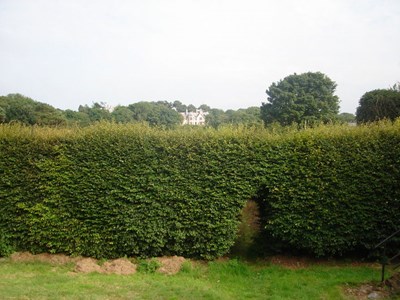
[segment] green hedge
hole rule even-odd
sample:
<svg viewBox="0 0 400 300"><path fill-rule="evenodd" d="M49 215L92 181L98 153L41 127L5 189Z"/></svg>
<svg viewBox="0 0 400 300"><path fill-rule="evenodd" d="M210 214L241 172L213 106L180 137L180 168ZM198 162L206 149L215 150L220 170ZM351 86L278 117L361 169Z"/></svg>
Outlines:
<svg viewBox="0 0 400 300"><path fill-rule="evenodd" d="M268 153L268 161L275 166L266 171L266 181L263 194L267 231L282 244L320 256L325 255L340 255L352 252L369 253L377 243L400 227L400 124L380 123L375 125L353 128L325 128L301 133L294 137L285 140L273 147Z"/></svg>
<svg viewBox="0 0 400 300"><path fill-rule="evenodd" d="M35 252L57 252L98 257L178 255L211 259L225 254L234 243L239 213L246 200L253 198L261 199L267 232L274 240L294 249L304 250L317 255L341 254L358 249L368 249L399 226L400 124L381 124L358 127L323 127L318 129L275 134L267 130L242 128L213 130L189 128L171 131L153 129L140 125L100 124L83 129L54 129L8 125L0 125L0 230L17 249Z"/></svg>
<svg viewBox="0 0 400 300"><path fill-rule="evenodd" d="M214 258L226 253L233 243L238 223L237 218L240 210L249 194L249 190L238 185L236 180L239 176L237 165L241 157L239 144L232 142L236 139L233 133L229 135L208 134L200 130L177 132L150 129L144 126L129 126L102 124L85 129L67 130L55 130L2 125L0 136L0 167L1 171L0 188L1 205L0 228L13 237L18 249L36 252L49 251L100 257L116 257L126 255L155 256L169 254L176 254L191 257Z"/></svg>

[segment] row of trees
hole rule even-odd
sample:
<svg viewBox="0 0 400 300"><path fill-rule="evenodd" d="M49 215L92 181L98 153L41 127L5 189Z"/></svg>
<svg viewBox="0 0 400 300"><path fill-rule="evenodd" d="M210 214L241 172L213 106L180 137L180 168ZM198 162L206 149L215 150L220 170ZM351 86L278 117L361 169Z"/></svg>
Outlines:
<svg viewBox="0 0 400 300"><path fill-rule="evenodd" d="M86 105L84 106L80 105L77 112L70 110L65 111L66 116L68 123L76 123L80 125L87 125L99 121L113 121L119 123L146 122L153 126L162 126L171 127L179 124L182 122L180 114L171 107L170 103L163 101L156 102L140 102L128 105L129 106L118 106L111 110L110 110L105 103L95 103L91 106Z"/></svg>
<svg viewBox="0 0 400 300"><path fill-rule="evenodd" d="M178 101L170 102L162 101L156 102L139 102L124 106L120 105L116 107L110 112L105 103L95 103L90 107L86 105L79 107L78 111L67 110L64 112L68 123L76 123L82 125L88 125L94 122L103 120L108 121L113 121L119 123L124 123L145 122L152 126L174 127L182 124L182 117L180 113L185 112L195 112L198 108L208 113L206 119L209 126L216 127L226 124L240 124L253 125L262 124L259 107L251 107L246 109L232 110L225 111L220 109L212 108L205 104L202 105L197 108L193 105L186 105Z"/></svg>
<svg viewBox="0 0 400 300"><path fill-rule="evenodd" d="M357 110L356 116L348 113L339 114L339 98L335 95L336 83L323 73L317 72L310 72L290 75L269 87L266 92L268 96L266 103L262 103L261 107L251 107L244 109L226 111L210 107L204 104L197 108L207 112L206 124L215 128L225 124L266 125L277 123L283 126L296 124L302 127L323 123L344 122L356 122L360 123L380 120L386 118L392 120L400 116L400 84L396 84L391 89L376 90L365 93L361 98ZM0 97L0 123L7 123L15 121L26 124L53 125L65 125L76 124L84 126L100 121L112 121L120 123L146 122L153 126L172 127L180 125L182 121L181 112L196 111L196 107L192 104L186 105L179 101L138 102L125 106L120 105L110 110L105 103L94 102L92 106L80 105L78 111L57 109L47 104L35 101L19 94L12 94Z"/></svg>
<svg viewBox="0 0 400 300"><path fill-rule="evenodd" d="M220 109L212 108L205 104L197 108L193 104L186 105L179 101L170 102L166 101L148 102L139 102L124 106L120 105L111 110L106 103L96 102L90 106L86 105L80 105L77 112L69 109L63 111L19 94L10 94L6 96L0 96L0 123L4 123L17 122L29 125L41 125L60 126L77 124L75 125L86 126L99 121L112 121L118 123L126 123L145 122L152 126L158 126L170 128L182 124L182 119L181 112L193 112L197 109L201 109L209 114L206 117L208 126L216 127L226 124L237 124L258 125L262 124L259 107L251 107L244 109L224 111Z"/></svg>

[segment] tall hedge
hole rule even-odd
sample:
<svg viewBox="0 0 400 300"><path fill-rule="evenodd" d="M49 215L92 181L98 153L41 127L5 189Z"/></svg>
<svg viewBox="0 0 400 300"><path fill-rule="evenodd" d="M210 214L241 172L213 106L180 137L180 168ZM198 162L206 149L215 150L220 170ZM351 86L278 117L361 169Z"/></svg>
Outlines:
<svg viewBox="0 0 400 300"><path fill-rule="evenodd" d="M276 134L260 129L223 129L219 130L189 129L169 131L154 129L139 125L100 124L83 129L55 129L0 125L0 233L19 250L76 254L98 257L178 255L211 259L225 254L234 242L240 211L247 199L256 198L263 202L266 230L275 240L295 249L304 250L317 255L343 254L356 249L368 249L399 226L400 124L381 124L356 127L326 127L305 131Z"/></svg>
<svg viewBox="0 0 400 300"><path fill-rule="evenodd" d="M164 254L177 254L191 257L214 258L227 252L234 240L238 221L237 216L244 202L249 196L249 190L236 181L240 175L237 167L241 157L241 145L235 142L234 134L223 135L209 134L199 131L180 132L153 130L143 126L129 126L102 124L87 129L67 130L55 130L2 125L0 136L0 193L1 201L0 228L16 242L18 249L36 252L49 251L100 257L116 257L126 255L155 256Z"/></svg>
<svg viewBox="0 0 400 300"><path fill-rule="evenodd" d="M267 160L274 166L265 171L266 182L263 195L266 218L265 226L268 232L279 241L290 247L312 253L319 256L326 255L340 255L356 251L366 253L370 252L378 242L400 228L400 123L393 126L388 122L374 125L354 128L312 130L284 140L270 149Z"/></svg>

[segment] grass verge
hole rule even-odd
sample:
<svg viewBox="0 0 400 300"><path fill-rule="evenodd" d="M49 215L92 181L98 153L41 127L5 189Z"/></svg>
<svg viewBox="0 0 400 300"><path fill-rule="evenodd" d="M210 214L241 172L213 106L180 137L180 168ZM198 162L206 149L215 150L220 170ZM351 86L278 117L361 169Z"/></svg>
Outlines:
<svg viewBox="0 0 400 300"><path fill-rule="evenodd" d="M1 259L0 264L0 299L336 299L352 299L343 294L343 286L348 286L379 279L379 270L368 266L350 266L346 265L332 266L317 265L298 269L289 269L269 264L250 264L235 260L216 262L192 264L186 262L178 274L171 276L154 273L139 272L129 276L100 274L96 273L87 274L73 273L74 264L56 265L40 262L13 262L9 259Z"/></svg>

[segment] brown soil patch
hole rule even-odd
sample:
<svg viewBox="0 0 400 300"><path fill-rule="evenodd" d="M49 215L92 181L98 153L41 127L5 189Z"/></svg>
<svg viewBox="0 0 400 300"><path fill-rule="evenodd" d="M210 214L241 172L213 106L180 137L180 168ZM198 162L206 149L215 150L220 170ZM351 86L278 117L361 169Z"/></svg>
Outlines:
<svg viewBox="0 0 400 300"><path fill-rule="evenodd" d="M98 265L98 260L91 258L84 258L77 261L74 271L78 273L91 273L93 272L109 274L128 275L136 273L136 265L132 264L129 260L125 259L118 259L105 262L102 266Z"/></svg>
<svg viewBox="0 0 400 300"><path fill-rule="evenodd" d="M108 274L113 273L111 274L128 275L136 273L136 265L132 264L128 259L126 259L120 258L122 259L118 259L110 261L105 262L102 268L103 271Z"/></svg>
<svg viewBox="0 0 400 300"><path fill-rule="evenodd" d="M74 271L80 273L90 273L94 272L103 273L103 271L101 267L97 264L97 260L92 258L84 258L78 261L77 261Z"/></svg>
<svg viewBox="0 0 400 300"><path fill-rule="evenodd" d="M157 260L161 265L161 267L156 271L163 274L171 275L175 274L179 272L181 268L183 263L186 261L184 257L176 256L172 256L170 257L160 257L156 258Z"/></svg>
<svg viewBox="0 0 400 300"><path fill-rule="evenodd" d="M34 261L34 255L28 252L14 252L10 257L11 261L16 262L29 262Z"/></svg>

